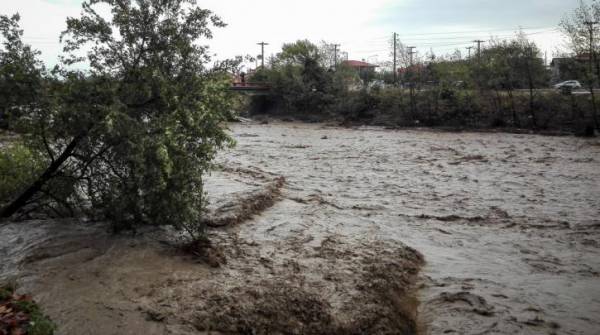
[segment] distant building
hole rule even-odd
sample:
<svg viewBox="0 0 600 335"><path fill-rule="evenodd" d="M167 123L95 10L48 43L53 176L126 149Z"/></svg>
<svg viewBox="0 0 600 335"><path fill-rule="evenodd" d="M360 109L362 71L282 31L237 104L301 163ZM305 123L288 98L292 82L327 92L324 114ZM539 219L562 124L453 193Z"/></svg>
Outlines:
<svg viewBox="0 0 600 335"><path fill-rule="evenodd" d="M365 71L369 71L369 70L373 71L380 66L376 65L367 63L368 62L353 60L347 60L342 62L342 65L344 65L360 72Z"/></svg>
<svg viewBox="0 0 600 335"><path fill-rule="evenodd" d="M375 69L379 67L378 65L371 64L364 61L351 60L347 60L340 63L344 66L355 70L359 77L361 81L361 86L368 86L369 82L376 79L375 73Z"/></svg>

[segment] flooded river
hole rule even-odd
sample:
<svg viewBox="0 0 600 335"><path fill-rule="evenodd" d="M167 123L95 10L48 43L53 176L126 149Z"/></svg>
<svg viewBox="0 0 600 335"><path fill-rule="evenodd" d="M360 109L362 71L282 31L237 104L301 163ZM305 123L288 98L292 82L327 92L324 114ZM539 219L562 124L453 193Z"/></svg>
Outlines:
<svg viewBox="0 0 600 335"><path fill-rule="evenodd" d="M275 333L288 328L299 334L333 333L352 334L420 332L434 334L598 334L600 325L600 140L493 133L451 133L423 130L348 129L317 124L281 123L263 125L243 123L230 125L238 146L220 155L219 163L224 169L211 175L207 186L213 210L234 198L239 201L280 177L286 178L273 206L249 220L210 232L228 259L218 269L194 263L161 246L161 234L153 232L145 237L111 237L94 223L63 230L42 221L0 226L0 277L16 277L62 327L63 333L145 334L246 333Z"/></svg>
<svg viewBox="0 0 600 335"><path fill-rule="evenodd" d="M401 241L421 252L427 264L422 270L421 315L432 334L528 333L597 334L600 330L600 148L598 140L498 133L446 133L427 131L395 131L372 128L349 129L295 124L276 125L237 125L233 127L238 143L238 147L226 156L228 160L262 168L287 177L289 197L317 198L325 200L317 208L301 212L284 204L277 206L259 220L281 222L281 227L267 233L258 229L254 233L258 238L286 239L294 230L295 237L332 235L343 240ZM306 225L286 227L287 221L303 221Z"/></svg>

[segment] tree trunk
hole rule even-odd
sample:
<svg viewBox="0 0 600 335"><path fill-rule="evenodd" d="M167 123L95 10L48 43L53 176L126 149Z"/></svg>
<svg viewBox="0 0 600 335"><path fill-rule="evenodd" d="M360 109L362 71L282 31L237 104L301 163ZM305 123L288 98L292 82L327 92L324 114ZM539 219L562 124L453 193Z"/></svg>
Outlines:
<svg viewBox="0 0 600 335"><path fill-rule="evenodd" d="M529 108L530 114L532 121L533 127L536 128L538 127L537 117L535 112L534 103L534 94L533 90L534 90L532 86L530 86L529 91Z"/></svg>
<svg viewBox="0 0 600 335"><path fill-rule="evenodd" d="M57 159L53 161L40 177L16 199L6 206L0 211L0 218L9 218L20 209L27 204L30 199L40 191L46 182L52 178L62 165L72 154L79 143L86 135L82 134L75 137L69 144Z"/></svg>
<svg viewBox="0 0 600 335"><path fill-rule="evenodd" d="M528 65L528 76L529 96L529 110L532 121L533 128L537 128L537 120L534 108L534 87L533 80L531 72L531 70Z"/></svg>
<svg viewBox="0 0 600 335"><path fill-rule="evenodd" d="M497 112L498 121L503 122L504 122L504 115L502 103L502 98L501 98L499 89L495 87L494 89L495 95L496 93L497 108Z"/></svg>
<svg viewBox="0 0 600 335"><path fill-rule="evenodd" d="M517 113L515 105L513 91L512 87L508 89L508 93L511 105L512 116L513 118L513 123L514 127L519 128L520 128L520 122Z"/></svg>
<svg viewBox="0 0 600 335"><path fill-rule="evenodd" d="M592 116L595 128L598 129L600 129L600 127L597 116L597 108L596 103L595 94L594 90L593 85L590 85L590 90L592 106Z"/></svg>

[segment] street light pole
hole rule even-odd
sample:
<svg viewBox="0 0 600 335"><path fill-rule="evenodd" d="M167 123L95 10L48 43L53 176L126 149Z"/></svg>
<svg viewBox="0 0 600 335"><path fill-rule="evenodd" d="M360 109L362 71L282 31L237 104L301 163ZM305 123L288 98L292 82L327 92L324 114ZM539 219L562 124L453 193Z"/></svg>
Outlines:
<svg viewBox="0 0 600 335"><path fill-rule="evenodd" d="M394 82L394 86L398 85L397 84L397 33L394 32L393 35L393 49L394 47L393 54L393 68Z"/></svg>

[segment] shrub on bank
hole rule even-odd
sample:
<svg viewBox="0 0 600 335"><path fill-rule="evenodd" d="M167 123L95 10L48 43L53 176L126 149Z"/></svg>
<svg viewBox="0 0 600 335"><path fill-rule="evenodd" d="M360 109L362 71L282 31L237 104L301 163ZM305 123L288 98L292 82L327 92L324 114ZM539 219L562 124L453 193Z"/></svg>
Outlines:
<svg viewBox="0 0 600 335"><path fill-rule="evenodd" d="M0 206L9 200L35 180L43 166L41 158L21 143L17 143L7 144L0 152Z"/></svg>
<svg viewBox="0 0 600 335"><path fill-rule="evenodd" d="M14 285L0 285L0 334L43 335L53 335L56 330L56 325L42 312L40 308L30 296L16 294Z"/></svg>
<svg viewBox="0 0 600 335"><path fill-rule="evenodd" d="M578 134L584 133L592 122L592 107L590 95L566 95L556 91L535 91L532 98L527 91L489 91L464 89L445 85L441 85L418 90L411 93L409 89L392 88L351 91L346 91L336 96L333 102L329 101L327 110L317 114L322 120L331 119L340 119L345 122L407 127L417 126L463 128L509 128L528 129L538 131L564 131ZM291 116L301 119L312 113L304 112L301 106L283 109L277 104L275 95L251 100L252 114L263 113L281 116Z"/></svg>

